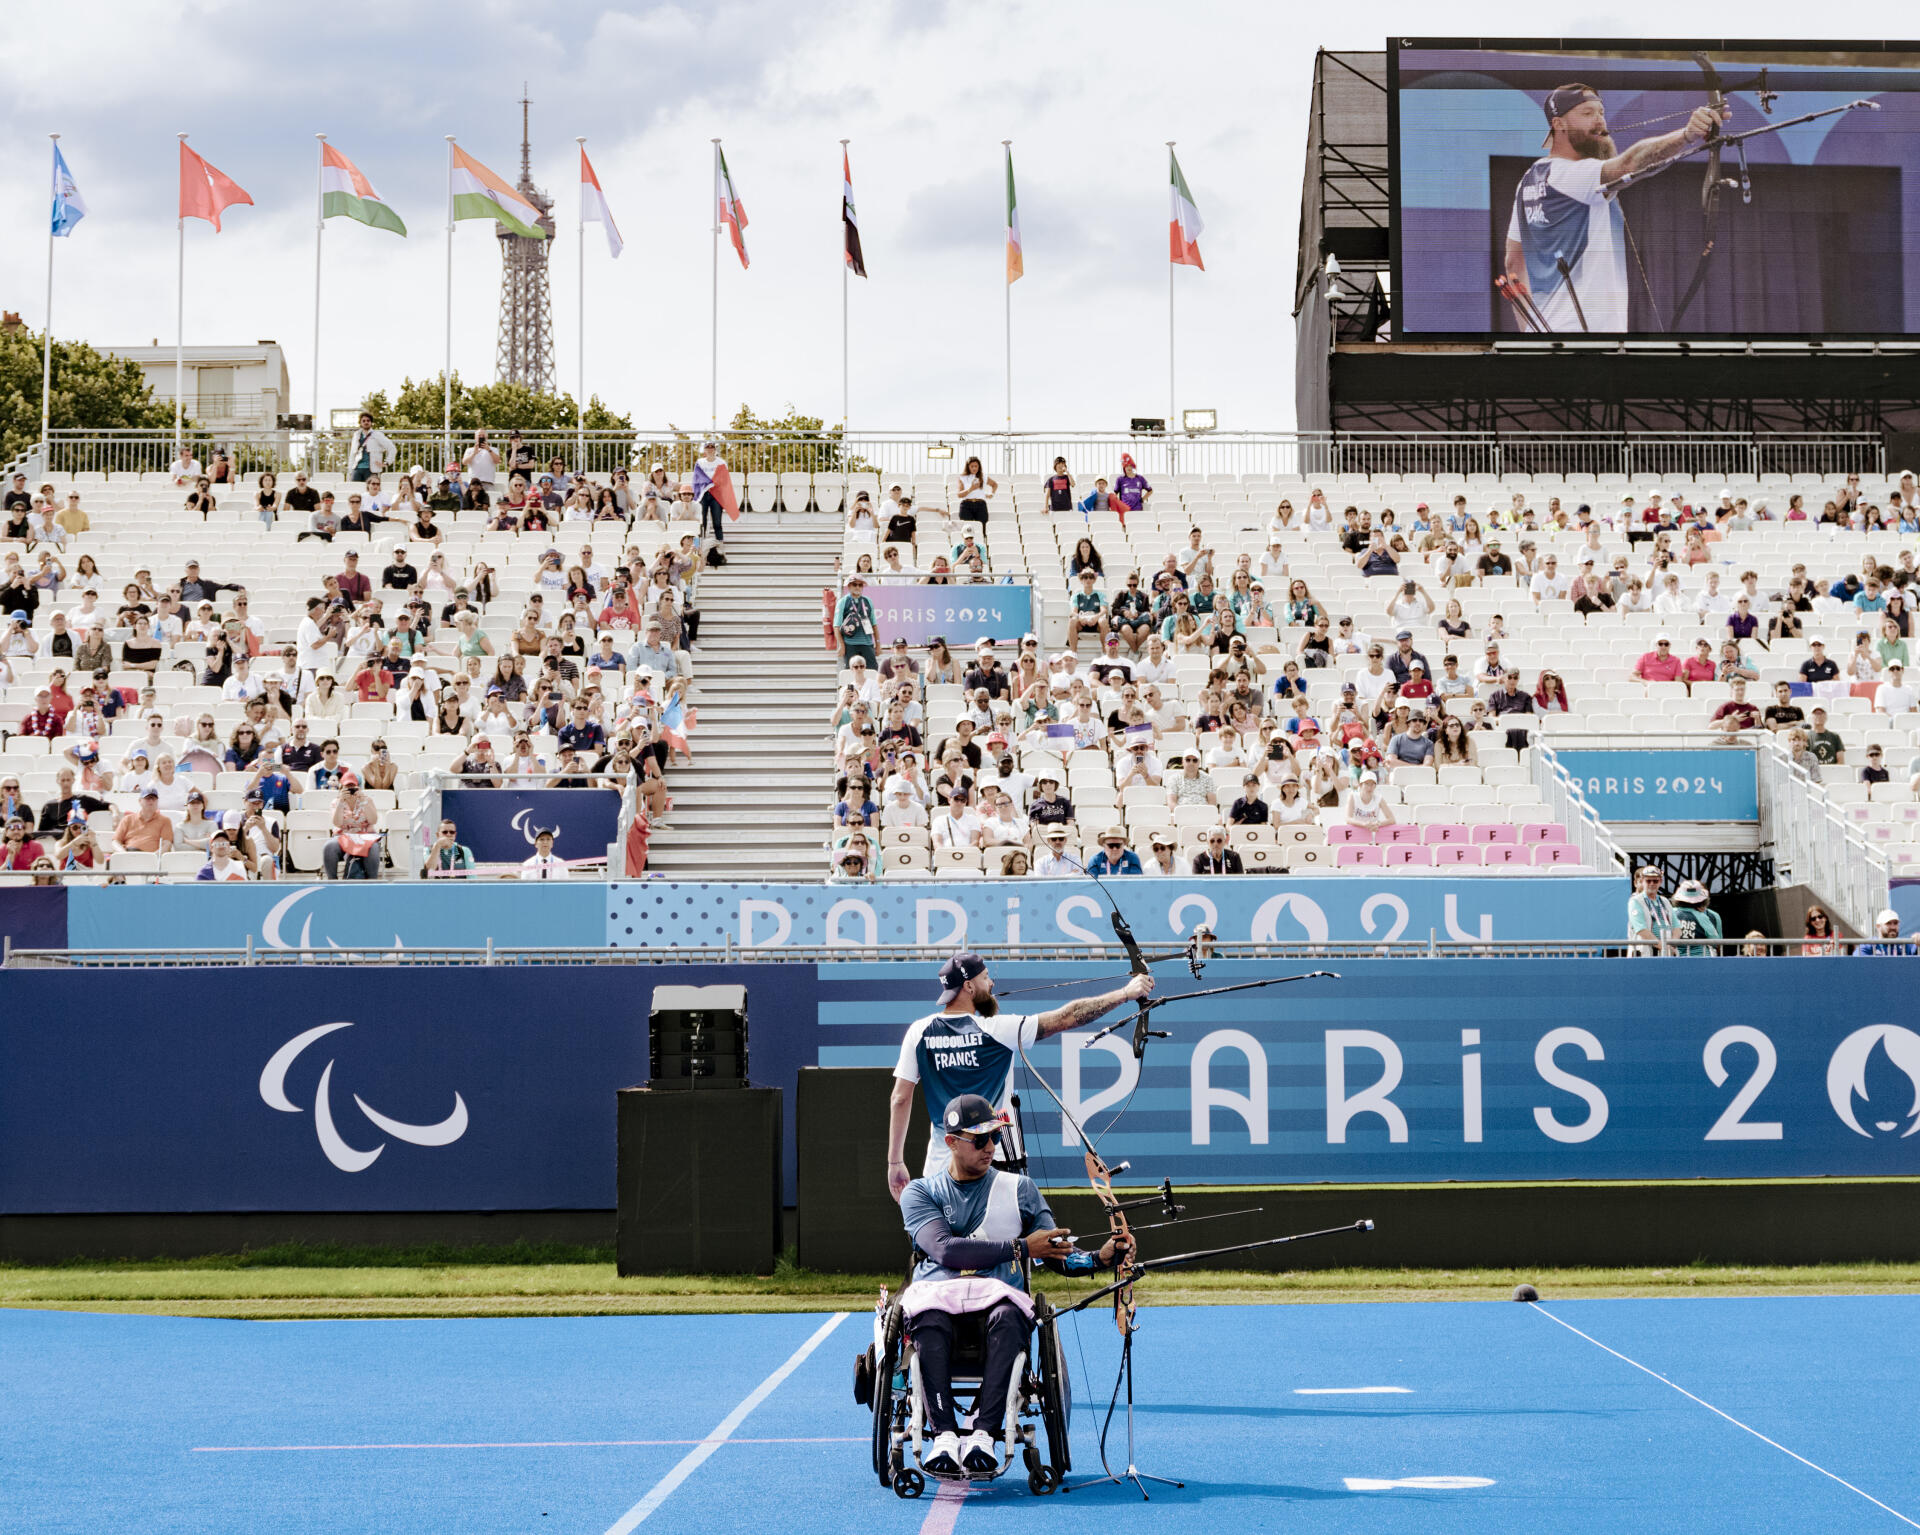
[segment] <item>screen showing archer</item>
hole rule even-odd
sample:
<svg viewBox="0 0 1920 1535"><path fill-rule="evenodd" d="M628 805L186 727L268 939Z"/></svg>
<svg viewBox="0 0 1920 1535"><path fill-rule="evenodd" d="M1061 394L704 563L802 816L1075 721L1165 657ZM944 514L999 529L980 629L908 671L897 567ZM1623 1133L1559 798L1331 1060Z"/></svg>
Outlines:
<svg viewBox="0 0 1920 1535"><path fill-rule="evenodd" d="M1760 44L1464 44L1404 40L1389 46L1397 336L1596 335L1885 336L1920 334L1920 44L1855 44L1817 51Z"/></svg>

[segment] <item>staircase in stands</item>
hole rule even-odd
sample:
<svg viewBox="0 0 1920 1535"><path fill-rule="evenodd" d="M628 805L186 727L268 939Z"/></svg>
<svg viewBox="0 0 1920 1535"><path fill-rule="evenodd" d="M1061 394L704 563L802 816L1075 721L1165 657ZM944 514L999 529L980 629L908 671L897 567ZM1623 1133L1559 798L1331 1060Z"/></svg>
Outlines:
<svg viewBox="0 0 1920 1535"><path fill-rule="evenodd" d="M829 724L838 667L823 635L822 590L832 585L844 533L837 515L750 512L727 534L725 567L704 572L697 591L702 616L692 701L699 718L690 739L695 762L668 770L673 807L650 843L648 871L671 879L706 882L819 881L828 869L826 849L835 795Z"/></svg>

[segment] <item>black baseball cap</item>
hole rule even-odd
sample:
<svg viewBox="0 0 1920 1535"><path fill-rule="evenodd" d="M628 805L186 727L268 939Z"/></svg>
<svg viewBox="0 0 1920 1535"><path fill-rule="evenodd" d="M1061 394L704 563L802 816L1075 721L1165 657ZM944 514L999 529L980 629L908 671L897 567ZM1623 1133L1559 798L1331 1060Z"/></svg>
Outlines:
<svg viewBox="0 0 1920 1535"><path fill-rule="evenodd" d="M987 967L985 960L974 951L963 951L948 959L941 967L939 977L942 990L939 1000L941 1007L949 1004L966 983L984 973ZM969 1095L964 1095L954 1103L964 1102ZM985 1099L978 1099L980 1103L985 1104Z"/></svg>
<svg viewBox="0 0 1920 1535"><path fill-rule="evenodd" d="M944 1135L979 1135L996 1134L1010 1124L1009 1116L1002 1111L996 1110L989 1100L980 1094L966 1093L958 1096L950 1101L942 1117Z"/></svg>

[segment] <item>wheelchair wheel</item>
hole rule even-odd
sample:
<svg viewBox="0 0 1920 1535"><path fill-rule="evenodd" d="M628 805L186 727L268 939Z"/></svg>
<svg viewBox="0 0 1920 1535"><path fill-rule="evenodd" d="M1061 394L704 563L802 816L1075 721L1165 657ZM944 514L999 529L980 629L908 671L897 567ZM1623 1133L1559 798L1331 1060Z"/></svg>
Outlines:
<svg viewBox="0 0 1920 1535"><path fill-rule="evenodd" d="M1062 1485L1071 1468L1069 1431L1072 1409L1071 1381L1060 1339L1056 1314L1043 1297L1037 1297L1035 1311L1037 1326L1036 1358L1039 1364L1040 1395L1043 1424L1046 1432L1051 1485Z"/></svg>
<svg viewBox="0 0 1920 1535"><path fill-rule="evenodd" d="M920 1499L924 1491L925 1482L922 1473L915 1469L907 1468L896 1473L893 1482L893 1488L897 1496L904 1500Z"/></svg>
<svg viewBox="0 0 1920 1535"><path fill-rule="evenodd" d="M1024 1462L1030 1492L1037 1496L1044 1496L1052 1493L1055 1485L1051 1472L1044 1462L1036 1445L1029 1442L1024 1448Z"/></svg>
<svg viewBox="0 0 1920 1535"><path fill-rule="evenodd" d="M893 1480L891 1433L895 1415L895 1398L893 1388L894 1359L890 1350L888 1355L869 1364L869 1386L872 1466L882 1486L890 1485ZM866 1357L871 1360L870 1348Z"/></svg>

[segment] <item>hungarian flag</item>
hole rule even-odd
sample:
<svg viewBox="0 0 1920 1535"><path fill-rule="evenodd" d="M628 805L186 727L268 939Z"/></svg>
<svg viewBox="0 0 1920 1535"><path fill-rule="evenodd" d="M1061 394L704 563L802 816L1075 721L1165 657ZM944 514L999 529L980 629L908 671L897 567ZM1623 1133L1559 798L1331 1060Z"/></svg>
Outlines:
<svg viewBox="0 0 1920 1535"><path fill-rule="evenodd" d="M545 239L545 233L538 227L539 210L520 193L499 176L460 149L456 143L453 147L452 164L450 170L454 220L491 218L524 238Z"/></svg>
<svg viewBox="0 0 1920 1535"><path fill-rule="evenodd" d="M726 512L730 520L737 520L740 515L737 496L731 481L730 471L724 460L717 459L710 465L703 459L695 459L691 481L696 502L710 491L714 498Z"/></svg>
<svg viewBox="0 0 1920 1535"><path fill-rule="evenodd" d="M1006 151L1006 280L1010 284L1023 276L1023 257L1010 145Z"/></svg>
<svg viewBox="0 0 1920 1535"><path fill-rule="evenodd" d="M850 162L846 151L843 147L843 222L846 264L855 275L865 278L866 274L851 180Z"/></svg>
<svg viewBox="0 0 1920 1535"><path fill-rule="evenodd" d="M744 231L748 224L747 215L732 182L723 152L716 144L716 188L717 222L726 228L743 269L749 268L750 264L744 241Z"/></svg>
<svg viewBox="0 0 1920 1535"><path fill-rule="evenodd" d="M217 233L221 228L221 214L224 209L235 204L253 205L253 200L245 190L190 149L183 139L180 144L180 218L199 218L211 222Z"/></svg>
<svg viewBox="0 0 1920 1535"><path fill-rule="evenodd" d="M595 173L583 145L580 152L580 216L582 222L598 222L603 225L612 257L617 259L623 248L623 243Z"/></svg>
<svg viewBox="0 0 1920 1535"><path fill-rule="evenodd" d="M344 216L373 227L389 230L404 237L407 232L403 222L356 166L329 143L323 142L321 179L323 192L322 217L327 218Z"/></svg>
<svg viewBox="0 0 1920 1535"><path fill-rule="evenodd" d="M1175 157L1170 148L1171 184L1170 256L1171 264L1184 264L1205 270L1197 240L1205 227Z"/></svg>

